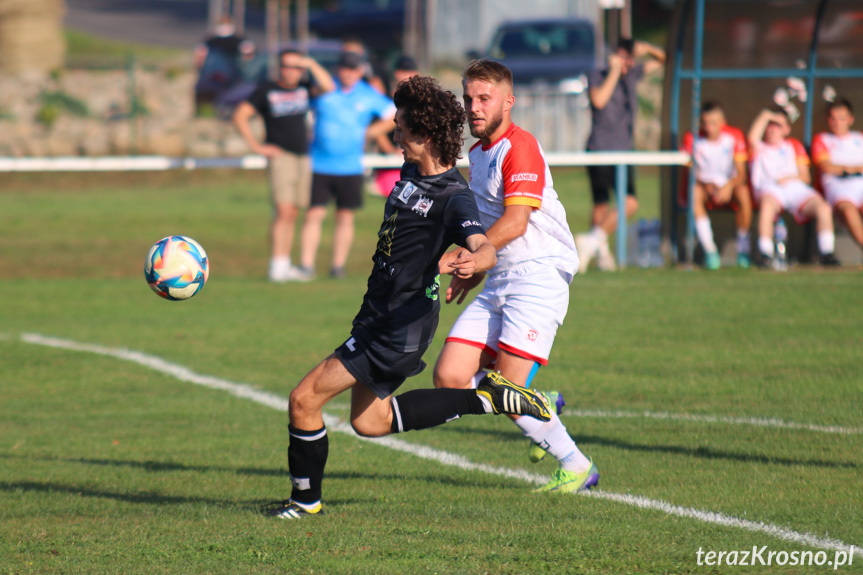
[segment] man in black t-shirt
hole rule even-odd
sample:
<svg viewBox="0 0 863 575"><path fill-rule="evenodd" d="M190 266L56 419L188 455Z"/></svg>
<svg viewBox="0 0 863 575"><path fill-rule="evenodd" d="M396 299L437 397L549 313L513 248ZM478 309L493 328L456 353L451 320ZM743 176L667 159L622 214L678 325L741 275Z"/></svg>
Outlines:
<svg viewBox="0 0 863 575"><path fill-rule="evenodd" d="M276 282L306 279L290 263L295 224L300 210L308 207L311 190L311 169L307 118L312 98L335 89L335 84L329 73L313 59L293 50L285 50L280 55L280 70L279 81L262 81L248 99L237 107L233 117L235 124L253 152L267 157L274 210L274 215L271 227L271 256L269 279ZM264 142L259 142L252 133L249 120L258 113L264 122L266 136Z"/></svg>
<svg viewBox="0 0 863 575"><path fill-rule="evenodd" d="M444 92L433 78L415 77L401 84L395 93L397 142L401 145L405 161L400 180L388 198L365 297L348 339L304 377L290 395L288 460L293 488L290 499L273 504L267 515L291 520L321 513L321 486L328 453L327 431L323 421L322 407L339 393L351 389L351 425L361 436L377 436L437 426L466 414L520 413L546 421L551 418L547 405L538 394L513 384L497 374L491 374L474 389L421 389L391 397L405 379L420 372L426 366L421 359L437 328L439 310L440 258L453 242L462 248L449 266L452 274L463 279L491 268L496 262L495 249L483 232L473 194L454 165L461 152L464 112L453 93Z"/></svg>

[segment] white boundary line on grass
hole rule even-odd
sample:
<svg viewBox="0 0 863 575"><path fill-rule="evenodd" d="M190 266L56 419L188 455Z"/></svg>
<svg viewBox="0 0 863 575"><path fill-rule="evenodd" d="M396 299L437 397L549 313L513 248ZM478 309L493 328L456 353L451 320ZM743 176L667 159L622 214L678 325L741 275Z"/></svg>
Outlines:
<svg viewBox="0 0 863 575"><path fill-rule="evenodd" d="M858 428L835 426L826 426L813 424L790 422L775 418L743 417L689 414L679 414L667 412L602 410L586 410L574 409L572 410L564 410L564 415L592 418L646 418L650 419L684 421L700 423L716 423L738 425L745 425L785 429L805 430L825 433L846 434L863 434L863 428Z"/></svg>
<svg viewBox="0 0 863 575"><path fill-rule="evenodd" d="M92 353L129 361L174 377L180 380L213 389L225 391L236 397L246 399L285 412L288 407L288 400L278 395L212 376L198 374L188 368L142 352L119 348L111 348L32 333L21 334L20 339L27 343L62 349ZM720 513L678 506L667 502L636 495L614 493L597 490L587 492L582 495L621 503L707 523L762 533L787 541L822 549L847 552L852 546L837 539L820 537L810 534L767 523L741 519ZM381 438L365 438L357 436L349 424L325 413L324 420L329 430L345 433L361 439L422 458L462 469L522 480L534 484L540 484L546 482L546 477L522 470L512 469L471 462L462 456L425 446L410 443L390 436ZM863 545L853 545L854 554L863 557Z"/></svg>

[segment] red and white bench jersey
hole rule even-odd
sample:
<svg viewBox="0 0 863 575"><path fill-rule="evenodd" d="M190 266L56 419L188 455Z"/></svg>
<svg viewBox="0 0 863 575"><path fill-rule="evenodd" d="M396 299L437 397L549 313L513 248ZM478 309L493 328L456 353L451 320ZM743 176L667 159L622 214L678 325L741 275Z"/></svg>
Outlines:
<svg viewBox="0 0 863 575"><path fill-rule="evenodd" d="M503 215L505 206L524 205L532 207L527 231L497 252L498 264L488 273L495 274L510 270L519 263L531 260L548 263L573 277L578 267L578 259L573 237L567 222L565 211L554 188L551 174L540 145L533 135L512 124L502 137L487 148L478 142L469 151L470 171L469 184L475 195L483 226L488 229Z"/></svg>
<svg viewBox="0 0 863 575"><path fill-rule="evenodd" d="M685 134L683 142L683 150L691 155L695 167L697 181L721 186L737 175L736 161L746 161L748 157L746 141L740 129L729 126L724 126L716 140L708 140L702 131L695 140L690 132Z"/></svg>
<svg viewBox="0 0 863 575"><path fill-rule="evenodd" d="M840 166L858 166L863 164L863 134L858 131L852 131L841 137L828 132L823 132L816 135L812 145L812 157L816 165L825 160L829 160L832 164ZM825 187L840 177L822 172L821 179Z"/></svg>
<svg viewBox="0 0 863 575"><path fill-rule="evenodd" d="M801 142L793 138L786 138L782 143L776 146L770 146L762 141L758 142L752 151L750 159L750 170L753 187L757 190L764 187L773 185L783 178L799 177L799 165L809 166L809 158Z"/></svg>

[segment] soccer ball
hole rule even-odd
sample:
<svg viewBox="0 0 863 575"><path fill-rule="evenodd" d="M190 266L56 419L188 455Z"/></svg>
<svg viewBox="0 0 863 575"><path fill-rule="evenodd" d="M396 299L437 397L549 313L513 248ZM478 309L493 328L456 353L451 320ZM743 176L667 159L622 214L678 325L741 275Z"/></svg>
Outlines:
<svg viewBox="0 0 863 575"><path fill-rule="evenodd" d="M205 286L209 273L209 262L205 250L194 240L185 236L175 235L163 238L151 247L145 261L145 277L152 290L160 296L171 301L186 300L198 293Z"/></svg>

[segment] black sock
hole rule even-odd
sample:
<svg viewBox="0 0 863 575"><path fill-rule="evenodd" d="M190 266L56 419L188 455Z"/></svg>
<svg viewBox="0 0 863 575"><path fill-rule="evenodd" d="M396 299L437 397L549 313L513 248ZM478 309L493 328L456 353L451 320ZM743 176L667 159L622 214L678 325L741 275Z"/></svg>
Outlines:
<svg viewBox="0 0 863 575"><path fill-rule="evenodd" d="M300 503L309 504L317 503L321 498L321 486L328 454L328 438L325 427L318 430L310 431L301 430L289 425L288 429L290 435L288 453L289 468L293 487L291 495L291 499Z"/></svg>
<svg viewBox="0 0 863 575"><path fill-rule="evenodd" d="M410 391L393 398L392 402L393 410L392 433L423 429L437 426L464 415L473 414L486 414L485 407L474 389L422 389Z"/></svg>

